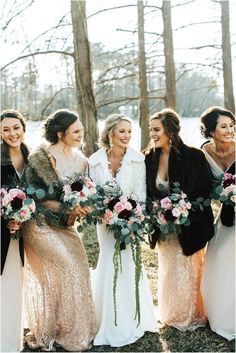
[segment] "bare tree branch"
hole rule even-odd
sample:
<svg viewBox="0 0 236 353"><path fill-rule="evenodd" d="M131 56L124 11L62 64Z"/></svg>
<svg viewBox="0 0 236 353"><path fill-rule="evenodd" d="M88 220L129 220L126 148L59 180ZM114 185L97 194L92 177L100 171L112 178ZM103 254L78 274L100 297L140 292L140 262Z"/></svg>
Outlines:
<svg viewBox="0 0 236 353"><path fill-rule="evenodd" d="M87 19L88 19L100 13L108 11L113 10L124 8L131 7L135 7L138 5L134 4L132 5L131 3L130 5L116 6L117 7L107 8L103 9L96 12L88 16Z"/></svg>
<svg viewBox="0 0 236 353"><path fill-rule="evenodd" d="M7 21L5 25L2 29L2 30L6 30L6 29L13 19L18 16L23 12L34 3L35 0L31 0L31 2L23 8L20 10Z"/></svg>
<svg viewBox="0 0 236 353"><path fill-rule="evenodd" d="M204 22L199 22L191 23L184 25L174 29L174 31L177 31L187 27L198 25L206 24L210 24L219 23L220 25L220 21L202 21Z"/></svg>
<svg viewBox="0 0 236 353"><path fill-rule="evenodd" d="M75 89L75 87L73 86L66 86L68 87L64 87L57 91L55 93L49 100L48 102L42 110L41 113L42 118L44 115L44 113L48 107L49 106L51 105L57 95L61 92L68 89Z"/></svg>
<svg viewBox="0 0 236 353"><path fill-rule="evenodd" d="M63 51L56 50L53 50L49 51L41 51L21 56L13 60L2 67L1 70L2 71L7 67L16 62L20 60L24 59L28 57L39 55L50 54L56 53L66 55L73 57L74 57L73 53L71 53Z"/></svg>

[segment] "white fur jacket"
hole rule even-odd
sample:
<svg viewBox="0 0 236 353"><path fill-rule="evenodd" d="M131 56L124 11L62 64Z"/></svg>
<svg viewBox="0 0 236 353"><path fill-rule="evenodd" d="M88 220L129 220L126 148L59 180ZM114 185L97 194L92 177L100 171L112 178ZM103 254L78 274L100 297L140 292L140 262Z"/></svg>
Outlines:
<svg viewBox="0 0 236 353"><path fill-rule="evenodd" d="M136 200L142 203L146 201L146 172L144 160L144 156L141 152L136 151L130 147L127 147L126 153L124 156L121 167L115 179L120 186L124 194L128 196L134 196ZM91 156L88 161L89 163L89 173L94 182L99 185L103 185L107 181L114 180L108 167L108 162L106 150L105 148L101 148Z"/></svg>

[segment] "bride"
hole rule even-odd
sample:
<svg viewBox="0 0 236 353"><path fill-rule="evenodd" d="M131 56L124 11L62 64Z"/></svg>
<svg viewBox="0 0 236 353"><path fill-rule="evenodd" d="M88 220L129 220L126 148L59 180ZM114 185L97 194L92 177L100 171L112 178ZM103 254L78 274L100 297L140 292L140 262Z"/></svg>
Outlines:
<svg viewBox="0 0 236 353"><path fill-rule="evenodd" d="M123 346L134 342L140 338L146 331L157 332L157 327L152 299L145 271L142 268L142 276L139 284L140 298L140 311L141 317L139 326L137 320L134 319L136 307L135 292L135 269L130 246L121 251L122 261L122 273L119 272L116 292L117 320L117 327L114 322L115 318L113 303L113 280L114 272L113 257L115 241L114 237L107 231L105 225L97 225L97 229L100 252L97 266L92 283L95 306L99 328L94 340L94 345L109 345L115 347ZM138 202L145 202L146 196L145 173L144 156L140 153L128 146L131 136L131 119L125 116L117 114L114 114L107 117L105 121L105 125L100 137L100 144L102 147L89 158L89 169L91 178L99 185L103 185L107 181L116 180L125 195L130 196L135 193Z"/></svg>

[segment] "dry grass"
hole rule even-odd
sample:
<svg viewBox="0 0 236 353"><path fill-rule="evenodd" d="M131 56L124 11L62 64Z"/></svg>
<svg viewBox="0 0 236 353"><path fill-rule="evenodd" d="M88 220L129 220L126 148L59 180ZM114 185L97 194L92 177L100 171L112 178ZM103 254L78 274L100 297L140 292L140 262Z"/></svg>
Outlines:
<svg viewBox="0 0 236 353"><path fill-rule="evenodd" d="M235 352L235 341L231 341L229 342L211 331L207 324L207 327L198 329L192 332L182 332L170 327L161 328L159 333L147 333L134 344L118 348L112 348L108 346L97 346L92 348L89 352ZM148 276L153 298L155 304L157 304L157 255L155 251L150 250L148 246L144 244L143 249L143 260ZM94 227L89 227L83 236L83 240L87 253L90 267L96 268L97 258L98 260L99 249L96 237L96 233ZM41 351L39 350L30 350L26 342L24 351ZM57 351L62 351L58 346Z"/></svg>

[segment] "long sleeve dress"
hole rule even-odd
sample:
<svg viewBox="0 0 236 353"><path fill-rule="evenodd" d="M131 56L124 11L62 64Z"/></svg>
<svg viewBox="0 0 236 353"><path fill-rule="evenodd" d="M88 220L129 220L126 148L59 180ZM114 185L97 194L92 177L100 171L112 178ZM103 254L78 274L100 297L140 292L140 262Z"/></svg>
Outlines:
<svg viewBox="0 0 236 353"><path fill-rule="evenodd" d="M235 233L234 216L235 218L233 206L226 206L228 207L223 206L219 211L215 227L216 227L216 234L210 241L208 244L201 288L203 299L204 307L211 329L228 340L232 340L236 337L235 322ZM206 150L203 145L203 150L210 166L214 179L221 178L224 172ZM235 161L225 172L235 174ZM227 221L225 222L225 217L227 217ZM224 213L226 209L227 214ZM231 218L230 223L229 218Z"/></svg>
<svg viewBox="0 0 236 353"><path fill-rule="evenodd" d="M117 327L114 322L113 289L114 266L113 259L115 240L113 234L108 232L105 225L97 225L97 232L100 251L97 267L93 276L92 285L98 324L99 326L97 334L94 340L94 345L109 345L115 347L123 346L133 343L143 335L145 331L157 332L157 326L155 316L153 303L146 274L143 267L142 274L139 286L141 315L141 320L138 327L138 319L134 320L136 307L135 292L135 269L130 246L121 251L122 263L122 273L119 272L118 278L116 295L117 315ZM143 155L128 147L127 151L123 159L122 165L115 179L120 186L124 194L128 196L135 195L139 202L145 202L146 197L145 180L145 168ZM109 169L107 157L105 148L102 148L89 158L89 169L91 178L99 185L103 185L107 181L112 181L113 178Z"/></svg>
<svg viewBox="0 0 236 353"><path fill-rule="evenodd" d="M91 289L88 263L86 253L80 237L72 226L54 226L44 222L39 227L34 220L26 223L23 230L26 255L25 276L26 290L25 303L29 327L35 337L37 344L52 350L55 342L68 351L80 351L89 349L96 331L95 315ZM49 185L57 185L61 182L65 183L66 178L77 172L83 171L85 162L83 157L75 151L73 163L62 163L59 155L52 155L56 161L56 170L52 167L46 147L41 147L30 156L26 174L27 184L37 188L48 189Z"/></svg>

